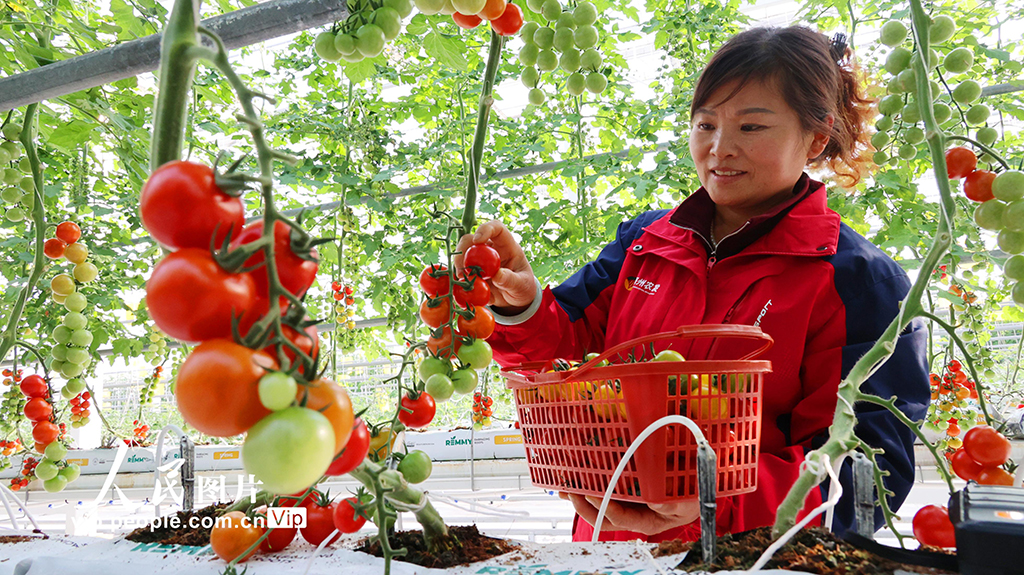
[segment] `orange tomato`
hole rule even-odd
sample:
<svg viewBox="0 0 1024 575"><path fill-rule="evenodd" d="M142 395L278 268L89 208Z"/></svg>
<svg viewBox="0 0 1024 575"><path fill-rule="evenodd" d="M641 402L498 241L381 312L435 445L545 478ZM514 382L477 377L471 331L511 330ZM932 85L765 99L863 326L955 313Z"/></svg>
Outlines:
<svg viewBox="0 0 1024 575"><path fill-rule="evenodd" d="M346 391L333 381L322 379L313 382L308 385L299 385L296 398L301 406L305 401L305 407L321 412L330 422L334 431L336 443L335 454L339 453L346 445L353 429L354 421L354 413L350 399Z"/></svg>
<svg viewBox="0 0 1024 575"><path fill-rule="evenodd" d="M369 453L379 462L384 459L393 452L394 445L397 435L392 431L390 427L383 427L375 433L371 432Z"/></svg>
<svg viewBox="0 0 1024 575"><path fill-rule="evenodd" d="M978 483L986 485L1000 485L1013 487L1015 482L1013 476L1001 467L988 467L983 469L978 475Z"/></svg>
<svg viewBox="0 0 1024 575"><path fill-rule="evenodd" d="M212 549L222 560L229 562L242 555L248 548L253 547L251 551L241 558L239 562L244 562L260 548L254 545L261 536L265 530L254 525L254 520L240 511L233 511L218 517L210 536L210 544Z"/></svg>
<svg viewBox="0 0 1024 575"><path fill-rule="evenodd" d="M507 4L506 0L487 0L484 9L477 15L489 21L500 17L505 11Z"/></svg>

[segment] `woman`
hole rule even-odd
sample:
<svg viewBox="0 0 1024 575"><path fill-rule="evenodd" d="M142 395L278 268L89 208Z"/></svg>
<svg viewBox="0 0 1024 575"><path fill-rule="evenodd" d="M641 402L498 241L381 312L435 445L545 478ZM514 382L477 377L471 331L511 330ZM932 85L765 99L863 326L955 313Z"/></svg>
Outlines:
<svg viewBox="0 0 1024 575"><path fill-rule="evenodd" d="M766 357L774 370L765 379L757 492L718 499L718 531L738 532L774 523L775 511L797 476L806 452L824 442L835 409L838 383L891 322L911 285L905 272L879 249L840 221L840 216L826 206L826 187L803 172L807 166L826 166L849 184L858 181L860 156L867 147L865 124L872 111L842 38L832 43L823 35L802 27L751 29L732 38L716 52L698 80L691 109L690 151L702 186L674 209L647 212L619 226L616 240L603 249L600 256L555 289L541 289L523 252L506 227L496 220L482 225L459 245L488 242L502 255L502 270L491 279L492 309L500 326L489 340L501 365L558 357L577 358L644 334L671 330L680 325L733 323L759 326L776 341ZM924 417L929 397L925 326L915 322L901 336L894 355L861 389L885 397L898 396L897 406L915 421ZM696 502L651 506L613 502L607 511L602 540L698 538ZM913 433L885 411L870 405L857 405L859 438L886 451L880 459L894 509L902 503L914 480ZM680 342L672 347L689 359L738 359L751 344L724 340ZM569 495L580 518L574 523L574 540L590 540L600 499ZM844 497L835 513L839 533L852 527L852 497ZM827 492L827 484L809 495L805 511L817 506ZM852 494L849 465L840 477L847 494Z"/></svg>

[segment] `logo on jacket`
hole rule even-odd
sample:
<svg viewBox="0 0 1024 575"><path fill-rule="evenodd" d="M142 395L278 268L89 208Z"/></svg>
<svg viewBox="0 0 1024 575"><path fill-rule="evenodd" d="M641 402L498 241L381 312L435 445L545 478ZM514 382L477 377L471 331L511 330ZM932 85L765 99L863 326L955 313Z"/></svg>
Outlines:
<svg viewBox="0 0 1024 575"><path fill-rule="evenodd" d="M754 327L759 327L763 318L767 314L768 308L772 305L772 301L769 299L759 314L753 325Z"/></svg>
<svg viewBox="0 0 1024 575"><path fill-rule="evenodd" d="M655 295L661 285L638 277L625 277L624 287L626 291L630 291L636 289L648 295Z"/></svg>

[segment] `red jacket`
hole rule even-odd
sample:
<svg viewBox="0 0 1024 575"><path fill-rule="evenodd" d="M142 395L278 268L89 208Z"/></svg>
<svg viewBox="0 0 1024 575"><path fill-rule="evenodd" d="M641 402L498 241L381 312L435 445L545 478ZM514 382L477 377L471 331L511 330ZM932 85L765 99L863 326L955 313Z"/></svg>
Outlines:
<svg viewBox="0 0 1024 575"><path fill-rule="evenodd" d="M732 323L757 325L774 339L774 346L761 359L771 360L772 372L766 376L757 490L753 493L718 499L718 531L737 532L772 524L777 508L797 476L804 453L824 442L835 411L838 383L892 321L911 284L905 272L882 251L840 221L840 216L826 206L826 187L803 176L786 208L751 222L758 229L733 255L712 254L706 237L713 205L702 187L674 210L651 211L619 226L616 240L604 248L599 256L558 287L543 290L539 310L517 325L499 325L490 340L497 362L504 366L558 357L577 358L644 334L673 330L679 325ZM898 396L897 406L915 421L924 418L930 397L924 323L915 322L901 335L894 356L864 384L863 390L883 397ZM898 509L914 479L913 434L887 412L870 405L857 405L859 438L886 451L880 462L890 473L885 485L896 494L889 501ZM751 349L750 341L698 340L660 345L680 351L688 359L737 359ZM840 533L852 527L853 507L849 465L840 476L846 492L836 511L835 529ZM696 523L650 537L650 541L700 536ZM577 521L573 540L589 540L593 530L585 521ZM625 532L602 533L601 540L628 540L644 536ZM809 495L805 511L821 503L826 484ZM875 527L882 525L879 509Z"/></svg>

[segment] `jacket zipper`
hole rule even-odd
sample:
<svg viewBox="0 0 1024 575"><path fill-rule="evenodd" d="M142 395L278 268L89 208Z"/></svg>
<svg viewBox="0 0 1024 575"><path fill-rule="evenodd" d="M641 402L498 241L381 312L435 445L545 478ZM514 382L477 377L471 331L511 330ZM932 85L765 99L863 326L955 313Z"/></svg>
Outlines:
<svg viewBox="0 0 1024 575"><path fill-rule="evenodd" d="M750 223L747 221L739 228L726 236L720 240L717 245L712 245L712 251L708 259L706 270L709 273L717 261L717 246L721 244L724 240L737 234L743 230Z"/></svg>

